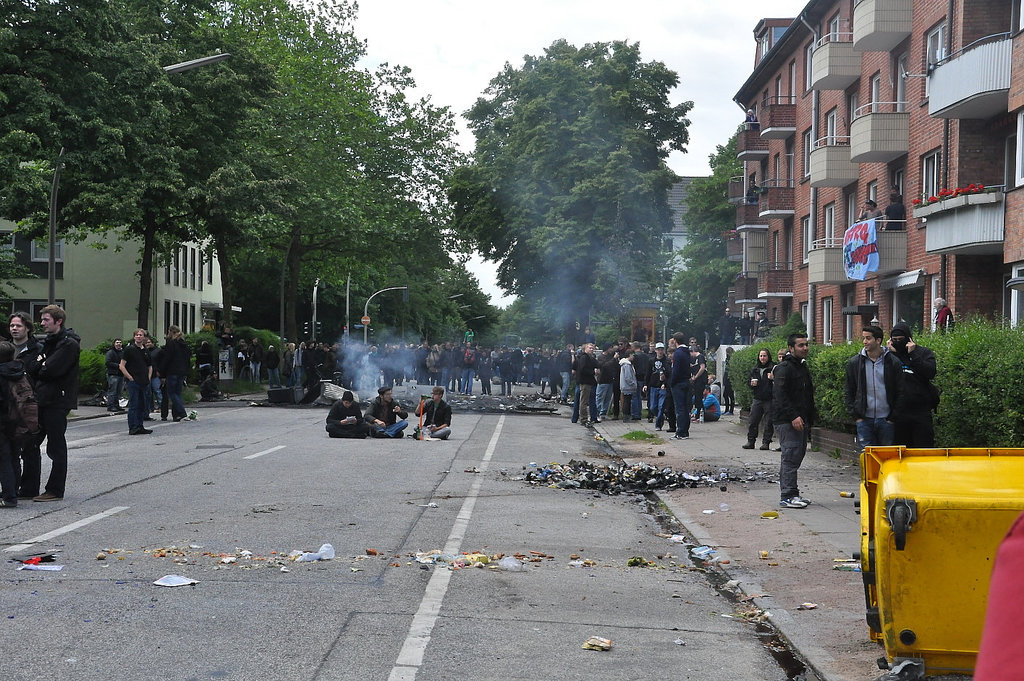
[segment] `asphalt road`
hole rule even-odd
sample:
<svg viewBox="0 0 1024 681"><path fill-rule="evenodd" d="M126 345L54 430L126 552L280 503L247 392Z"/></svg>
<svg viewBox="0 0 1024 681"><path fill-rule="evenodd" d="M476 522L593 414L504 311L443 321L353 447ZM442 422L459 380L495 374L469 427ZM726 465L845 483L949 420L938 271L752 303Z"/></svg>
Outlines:
<svg viewBox="0 0 1024 681"><path fill-rule="evenodd" d="M6 621L0 633L0 671L6 679L499 679L524 678L607 679L780 680L788 677L764 648L757 633L687 560L685 547L665 539L640 498L532 486L515 478L531 463L608 456L591 431L550 416L455 414L453 439L446 442L330 440L322 429L326 409L254 408L225 403L202 409L195 422L152 422L154 435L128 437L123 417L78 421L69 426L70 460L67 496L61 503L22 502L18 509L0 510L0 552L4 556L0 606ZM527 557L521 572L419 563L415 554L434 550L453 555L474 551ZM53 552L61 572L19 570L14 558ZM334 545L334 560L298 563L287 558L290 551L316 551L324 542ZM152 584L168 574L198 580L194 585L171 588ZM613 640L609 651L583 650L582 643L593 635ZM642 556L658 567L626 567L632 556ZM573 556L594 564L573 567Z"/></svg>

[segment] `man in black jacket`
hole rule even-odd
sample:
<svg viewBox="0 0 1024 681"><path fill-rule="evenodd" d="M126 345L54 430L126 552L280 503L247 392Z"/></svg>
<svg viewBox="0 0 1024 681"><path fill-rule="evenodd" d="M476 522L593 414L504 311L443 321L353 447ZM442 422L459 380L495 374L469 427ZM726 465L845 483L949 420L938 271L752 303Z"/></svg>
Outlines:
<svg viewBox="0 0 1024 681"><path fill-rule="evenodd" d="M435 386L432 390L431 400L418 406L416 410L416 416L422 415L423 428L421 434L424 439L432 438L446 440L450 437L451 429L452 411L450 405L443 400L444 390L441 386Z"/></svg>
<svg viewBox="0 0 1024 681"><path fill-rule="evenodd" d="M115 339L111 347L105 355L105 364L108 387L106 404L108 412L122 412L119 402L120 396L124 389L124 377L120 371L120 363L123 353L123 340Z"/></svg>
<svg viewBox="0 0 1024 681"><path fill-rule="evenodd" d="M597 419L597 414L591 414L592 395L597 385L597 376L598 364L593 355L595 346L591 343L586 343L578 356L574 358L572 368L579 391L577 399L577 407L579 419L582 425L587 426L591 424L591 419Z"/></svg>
<svg viewBox="0 0 1024 681"><path fill-rule="evenodd" d="M64 497L67 472L67 444L66 439L67 417L70 410L77 408L78 402L80 337L70 328L65 328L66 316L65 311L57 305L48 305L41 310L40 323L47 335L42 347L35 370L35 386L41 432L37 440L40 444L45 437L47 444L47 455L52 461L51 469L44 493L33 498L37 502L57 501ZM23 478L39 480L40 470L28 470L27 462Z"/></svg>
<svg viewBox="0 0 1024 681"><path fill-rule="evenodd" d="M394 402L391 387L383 386L378 389L378 397L370 403L365 419L369 426L371 435L375 437L402 438L402 432L408 425L407 420L408 414L400 404Z"/></svg>
<svg viewBox="0 0 1024 681"><path fill-rule="evenodd" d="M326 430L330 438L340 438L361 439L366 438L369 433L369 426L365 421L351 391L344 391L341 400L334 403L326 419Z"/></svg>
<svg viewBox="0 0 1024 681"><path fill-rule="evenodd" d="M807 442L815 414L814 389L806 359L809 352L809 343L805 333L792 333L788 339L789 352L773 372L773 422L782 450L780 470L780 508L804 508L811 502L799 496L798 471L806 452Z"/></svg>
<svg viewBox="0 0 1024 681"><path fill-rule="evenodd" d="M25 373L31 377L35 375L42 347L32 334L34 329L34 324L30 315L23 311L16 311L9 316L9 328L16 351L15 358L22 362ZM18 497L31 499L39 495L41 458L39 438L29 438L20 449L20 460L15 460L15 472L18 483ZM28 476L34 470L34 476Z"/></svg>
<svg viewBox="0 0 1024 681"><path fill-rule="evenodd" d="M913 343L909 326L903 321L893 326L887 346L899 361L901 373L900 392L895 404L895 431L893 444L914 448L933 448L935 437L931 411L938 406L937 394L931 384L937 370L935 355L929 348Z"/></svg>
<svg viewBox="0 0 1024 681"><path fill-rule="evenodd" d="M893 444L895 407L901 370L901 366L895 355L882 345L883 332L878 326L868 325L862 329L862 350L848 361L845 373L845 402L848 414L855 420L858 444L862 447L871 446L884 446Z"/></svg>

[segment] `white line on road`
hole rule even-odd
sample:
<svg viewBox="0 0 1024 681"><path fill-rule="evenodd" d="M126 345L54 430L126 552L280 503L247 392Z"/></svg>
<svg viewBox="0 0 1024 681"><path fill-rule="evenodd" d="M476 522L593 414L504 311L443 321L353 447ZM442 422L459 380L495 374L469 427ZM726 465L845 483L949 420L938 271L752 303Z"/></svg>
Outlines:
<svg viewBox="0 0 1024 681"><path fill-rule="evenodd" d="M425 650L430 640L432 629L436 622L453 571L442 567L435 567L418 610L413 619L408 634L389 677L389 681L410 681L414 679L422 663ZM461 508L444 548L445 554L458 554L485 476L477 475ZM506 416L500 416L496 427L479 467L481 473L486 473L489 463L493 456Z"/></svg>
<svg viewBox="0 0 1024 681"><path fill-rule="evenodd" d="M52 531L28 540L24 543L10 546L4 550L8 552L22 551L32 547L32 545L49 540L85 526L102 519L128 509L130 507L122 506L117 506L102 512L75 522Z"/></svg>
<svg viewBox="0 0 1024 681"><path fill-rule="evenodd" d="M253 454L243 457L245 459L254 459L259 457L279 450L285 448L285 445L279 445L269 449Z"/></svg>

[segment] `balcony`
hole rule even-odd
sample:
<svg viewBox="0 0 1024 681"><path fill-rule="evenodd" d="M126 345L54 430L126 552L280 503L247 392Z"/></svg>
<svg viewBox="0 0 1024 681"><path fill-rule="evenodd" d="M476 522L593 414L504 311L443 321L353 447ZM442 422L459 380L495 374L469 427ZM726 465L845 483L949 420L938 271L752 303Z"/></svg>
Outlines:
<svg viewBox="0 0 1024 681"><path fill-rule="evenodd" d="M1003 250L1005 213L1002 192L964 195L948 199L914 210L914 217L927 217L926 241L926 252L969 255L1001 254Z"/></svg>
<svg viewBox="0 0 1024 681"><path fill-rule="evenodd" d="M756 273L761 263L765 261L766 257L767 239L767 230L763 231L748 231L743 234L744 245L742 262L743 266L742 271L748 276Z"/></svg>
<svg viewBox="0 0 1024 681"><path fill-rule="evenodd" d="M897 231L891 230L878 230L876 234L879 257L879 269L875 274L879 276L905 271L907 266L907 233L904 228Z"/></svg>
<svg viewBox="0 0 1024 681"><path fill-rule="evenodd" d="M850 130L850 162L858 163L888 162L907 154L909 147L909 114L901 110L906 105L902 102L874 102L857 109Z"/></svg>
<svg viewBox="0 0 1024 681"><path fill-rule="evenodd" d="M762 102L760 114L760 134L762 138L784 140L794 136L796 131L796 109L794 96L777 96L768 98Z"/></svg>
<svg viewBox="0 0 1024 681"><path fill-rule="evenodd" d="M859 165L850 161L850 137L826 137L816 141L810 153L809 174L811 187L844 187L859 180Z"/></svg>
<svg viewBox="0 0 1024 681"><path fill-rule="evenodd" d="M792 262L775 262L773 263L762 263L758 270L758 298L781 297L793 297L793 277Z"/></svg>
<svg viewBox="0 0 1024 681"><path fill-rule="evenodd" d="M808 253L808 284L842 284L848 281L843 261L843 238L827 238L814 241Z"/></svg>
<svg viewBox="0 0 1024 681"><path fill-rule="evenodd" d="M790 217L795 214L794 199L794 183L792 179L766 179L763 184L758 206L759 210L758 214L760 219L776 219Z"/></svg>
<svg viewBox="0 0 1024 681"><path fill-rule="evenodd" d="M767 139L762 139L759 131L755 130L744 130L739 134L737 142L737 158L742 161L759 161L768 157L769 153L768 143Z"/></svg>
<svg viewBox="0 0 1024 681"><path fill-rule="evenodd" d="M861 55L853 50L852 33L830 33L823 36L818 42L812 56L811 85L814 90L843 90L858 80L861 74Z"/></svg>
<svg viewBox="0 0 1024 681"><path fill-rule="evenodd" d="M940 118L955 119L985 119L1008 112L1008 94L1011 82L1012 41L1006 33L983 38L936 65L928 77L929 105L929 115Z"/></svg>
<svg viewBox="0 0 1024 681"><path fill-rule="evenodd" d="M737 231L742 232L752 230L767 230L768 227L767 220L760 217L760 210L758 204L743 204L737 207L736 218L735 224Z"/></svg>
<svg viewBox="0 0 1024 681"><path fill-rule="evenodd" d="M734 176L729 179L727 187L727 196L730 204L741 204L746 202L744 177L740 176Z"/></svg>
<svg viewBox="0 0 1024 681"><path fill-rule="evenodd" d="M853 50L860 52L889 52L910 35L912 28L912 0L862 0L855 4L853 19Z"/></svg>
<svg viewBox="0 0 1024 681"><path fill-rule="evenodd" d="M757 303L757 285L758 281L756 277L747 277L740 275L736 280L733 288L731 304L753 303Z"/></svg>
<svg viewBox="0 0 1024 681"><path fill-rule="evenodd" d="M727 260L730 262L743 262L743 241L742 236L738 235L732 238L731 238L726 241Z"/></svg>

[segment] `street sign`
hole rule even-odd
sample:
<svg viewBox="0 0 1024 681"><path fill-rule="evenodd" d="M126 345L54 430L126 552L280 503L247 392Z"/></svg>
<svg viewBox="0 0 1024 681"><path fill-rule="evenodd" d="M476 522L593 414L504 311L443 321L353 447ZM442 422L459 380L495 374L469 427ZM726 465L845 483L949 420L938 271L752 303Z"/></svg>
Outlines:
<svg viewBox="0 0 1024 681"><path fill-rule="evenodd" d="M371 321L369 316L365 315L363 316L362 316L360 320L363 325L369 325Z"/></svg>

